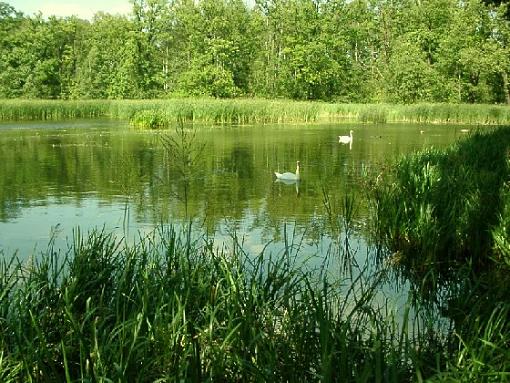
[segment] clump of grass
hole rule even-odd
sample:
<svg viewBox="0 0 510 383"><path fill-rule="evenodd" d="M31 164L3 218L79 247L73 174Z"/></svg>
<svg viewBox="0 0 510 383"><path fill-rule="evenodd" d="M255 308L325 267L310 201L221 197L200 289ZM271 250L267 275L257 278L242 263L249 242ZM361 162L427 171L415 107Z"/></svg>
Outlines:
<svg viewBox="0 0 510 383"><path fill-rule="evenodd" d="M247 255L234 239L231 250L214 251L212 241L193 237L191 225L179 235L171 228L164 228L130 246L104 232L93 232L84 237L78 232L66 254L51 248L37 260L25 266L16 261L1 267L0 322L0 364L2 377L18 381L217 381L376 381L384 379L398 382L411 380L414 373L413 360L418 344L386 309L372 303L380 281L376 277L371 284L351 289L346 293L324 278L317 279L291 259L294 250L288 249L277 257L267 254Z"/></svg>
<svg viewBox="0 0 510 383"><path fill-rule="evenodd" d="M498 224L491 230L493 245L494 243L494 258L498 264L506 265L507 268L510 268L510 182L508 181L501 187L501 199L502 207L498 219ZM510 154L507 158L507 166L510 170Z"/></svg>
<svg viewBox="0 0 510 383"><path fill-rule="evenodd" d="M508 346L510 339L510 328L508 320L510 313L510 306L508 302L496 305L487 318L476 317L469 321L465 321L466 326L461 334L457 334L458 338L458 348L445 367L431 378L429 382L466 382L471 381L504 382L510 378L510 350ZM473 315L473 311L468 309L466 315Z"/></svg>
<svg viewBox="0 0 510 383"><path fill-rule="evenodd" d="M166 117L163 111L159 110L147 110L143 109L134 113L130 120L131 125L138 127L147 129L151 129L168 128L171 122Z"/></svg>
<svg viewBox="0 0 510 383"><path fill-rule="evenodd" d="M175 196L183 203L184 207L185 216L188 217L189 194L192 180L195 177L201 177L201 168L199 165L204 161L203 152L206 145L198 140L197 131L193 126L189 127L182 122L175 127L175 134L161 135L161 141L165 151L165 156L168 160L167 168L171 167L175 169L179 179L173 179L173 182L177 182L181 184L182 188L182 193L176 193ZM163 182L170 183L168 172L163 178Z"/></svg>
<svg viewBox="0 0 510 383"><path fill-rule="evenodd" d="M430 264L450 264L449 262L472 260L479 266L487 265L491 260L493 243L491 231L501 221L504 197L508 192L504 185L510 174L507 157L510 138L510 130L502 128L488 134L475 134L444 151L434 149L430 149L404 157L396 165L393 173L384 175L382 182L375 187L373 196L375 217L374 231L390 250L403 255L404 259L425 267Z"/></svg>

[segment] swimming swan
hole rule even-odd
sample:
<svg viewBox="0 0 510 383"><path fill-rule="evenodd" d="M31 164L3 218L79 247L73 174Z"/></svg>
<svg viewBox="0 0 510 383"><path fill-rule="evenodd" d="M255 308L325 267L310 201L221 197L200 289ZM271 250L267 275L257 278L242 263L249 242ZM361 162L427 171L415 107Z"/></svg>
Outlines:
<svg viewBox="0 0 510 383"><path fill-rule="evenodd" d="M353 130L350 130L350 135L348 136L339 136L339 143L348 144L346 143L351 143L353 139Z"/></svg>
<svg viewBox="0 0 510 383"><path fill-rule="evenodd" d="M274 172L276 177L280 180L299 180L300 178L300 172L299 174L300 168L300 161L297 161L296 173L285 172L285 173Z"/></svg>

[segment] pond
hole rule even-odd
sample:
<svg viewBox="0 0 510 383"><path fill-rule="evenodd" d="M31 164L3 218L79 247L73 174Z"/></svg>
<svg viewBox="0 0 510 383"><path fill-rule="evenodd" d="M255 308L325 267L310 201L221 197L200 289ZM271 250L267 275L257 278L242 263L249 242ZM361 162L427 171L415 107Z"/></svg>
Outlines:
<svg viewBox="0 0 510 383"><path fill-rule="evenodd" d="M277 253L284 247L285 239L299 245L302 254L325 252L346 233L342 223L347 213L352 224L352 244L356 249L364 249L363 229L367 211L364 185L370 177L384 171L385 167L399 155L432 146L443 147L466 135L461 126L429 125L387 125L329 124L242 126L186 126L192 162L183 173L183 165L163 144L169 137L179 141L178 130L160 131L133 130L126 122L107 120L81 120L75 121L24 123L1 123L0 129L0 248L5 257L17 252L21 260L46 249L51 237L58 247L65 247L78 226L82 232L96 228L114 232L127 238L136 238L162 224L169 223L179 226L192 220L220 246L235 234L247 252L257 253L265 249ZM301 164L301 181L296 183L275 182L274 171L295 171L297 159ZM350 129L354 131L352 144L340 144L337 136L349 134ZM346 200L352 202L352 212L345 213ZM366 257L366 251L362 250L359 257Z"/></svg>

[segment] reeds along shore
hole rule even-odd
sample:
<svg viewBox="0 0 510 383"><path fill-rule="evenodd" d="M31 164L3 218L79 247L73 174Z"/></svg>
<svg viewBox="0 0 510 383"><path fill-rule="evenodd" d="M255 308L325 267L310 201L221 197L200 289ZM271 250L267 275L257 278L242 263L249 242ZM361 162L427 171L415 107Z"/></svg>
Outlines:
<svg viewBox="0 0 510 383"><path fill-rule="evenodd" d="M510 324L508 320L510 312L510 283L508 276L510 269L510 184L510 127L501 127L483 134L479 132L461 140L445 150L429 149L402 157L391 170L381 173L374 182L370 198L373 216L370 233L385 249L386 259L415 286L419 296L426 301L441 302L443 312L455 325L455 330L460 340L457 351L450 355L446 370L434 376L430 381L508 381L510 368Z"/></svg>
<svg viewBox="0 0 510 383"><path fill-rule="evenodd" d="M0 381L5 382L32 381L55 382L94 381L137 382L183 382L224 381L269 382L328 381L332 382L377 381L383 377L392 382L411 381L416 372L430 374L428 357L412 351L422 349L430 338L425 331L413 337L408 337L408 324L402 329L386 307L378 307L371 302L377 289L378 278L361 289L342 294L339 288L325 279L318 279L295 265L291 249L275 258L265 254L250 257L235 242L230 252L214 252L210 243L193 240L189 232L178 233L168 226L130 246L103 232L93 232L84 236L77 234L70 249L63 254L52 248L31 264L22 266L15 258L9 263L3 259L0 270Z"/></svg>
<svg viewBox="0 0 510 383"><path fill-rule="evenodd" d="M385 276L376 274L370 282L342 294L339 285L302 270L294 261L292 249L274 258L267 254L251 256L236 244L231 251L213 251L211 242L193 239L189 231L177 234L171 227L161 227L159 232L141 239L137 244L129 246L104 232L77 233L69 249L61 251L52 247L30 263L21 264L16 258L2 258L0 265L0 379L4 383L25 381L42 382L108 381L123 382L201 382L205 381L288 382L365 382L369 381L408 382L429 378L433 381L479 381L489 376L494 380L503 379L510 363L508 356L509 326L506 320L510 312L508 303L493 307L487 320L480 320L480 305L469 307L465 318L472 317L456 335L440 331L437 327L439 321L429 314L425 305L412 307L421 319L412 315L410 302L399 315L389 307L375 303L375 297Z"/></svg>
<svg viewBox="0 0 510 383"><path fill-rule="evenodd" d="M180 99L155 100L0 100L0 120L5 121L32 120L58 120L63 119L104 117L130 120L133 125L144 128L163 128L175 122L188 121L212 124L253 124L276 123L297 123L347 121L365 123L387 123L396 122L498 125L510 124L510 107L501 105L457 104L412 104L408 105L372 104L343 104L282 100L247 99L179 98Z"/></svg>
<svg viewBox="0 0 510 383"><path fill-rule="evenodd" d="M390 250L400 252L402 261L414 264L442 264L448 270L449 262L473 262L473 267L486 267L497 259L502 268L510 265L508 217L510 189L507 181L510 176L510 128L506 127L483 134L478 132L456 143L446 150L429 149L401 158L392 171L380 175L378 184L373 190L372 200L374 204L374 232Z"/></svg>

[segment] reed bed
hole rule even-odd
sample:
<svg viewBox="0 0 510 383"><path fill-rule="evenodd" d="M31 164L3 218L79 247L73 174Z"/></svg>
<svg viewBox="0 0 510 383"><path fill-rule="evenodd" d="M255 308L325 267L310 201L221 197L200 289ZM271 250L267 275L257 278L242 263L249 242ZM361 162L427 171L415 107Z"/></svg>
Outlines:
<svg viewBox="0 0 510 383"><path fill-rule="evenodd" d="M340 287L299 268L291 248L276 257L265 254L250 257L234 242L231 250L213 251L211 241L192 239L191 230L178 234L171 228L161 228L157 233L144 238L134 245L129 245L104 232L93 232L83 236L77 233L69 249L64 253L50 246L45 254L27 264L21 264L16 258L0 263L0 377L3 382L26 381L48 382L99 381L142 382L170 382L237 381L256 382L323 381L336 382L379 381L402 382L430 370L430 355L442 354L429 348L430 354L422 353L433 331L425 329L414 337L410 336L409 325L399 326L387 307L378 308L371 302L378 288L379 278L359 289L351 288L348 293L340 293ZM413 322L406 313L404 323Z"/></svg>
<svg viewBox="0 0 510 383"><path fill-rule="evenodd" d="M0 120L5 121L44 120L54 120L84 118L92 118L108 116L110 112L110 106L111 102L106 100L88 100L72 101L50 100L0 100Z"/></svg>
<svg viewBox="0 0 510 383"><path fill-rule="evenodd" d="M486 125L501 125L510 124L510 107L503 105L458 104L435 104L422 103L409 105L395 104L328 104L325 108L324 116L328 116L331 120L340 119L352 120L363 123L388 123L397 122L420 123L443 124L463 124Z"/></svg>
<svg viewBox="0 0 510 383"><path fill-rule="evenodd" d="M165 128L176 122L197 122L209 124L234 124L239 125L277 123L337 122L343 121L378 124L396 122L450 124L501 125L510 124L510 107L499 105L433 104L392 105L388 104L345 104L314 102L302 102L286 100L243 99L186 98L174 99L138 100L0 100L0 120L6 121L23 120L54 120L72 118L84 118L105 117L128 120L135 126L143 128Z"/></svg>
<svg viewBox="0 0 510 383"><path fill-rule="evenodd" d="M501 267L508 262L508 232L506 228L509 197L508 180L510 176L509 156L510 128L500 128L487 134L476 133L445 150L430 148L419 153L405 156L396 165L392 172L380 175L379 182L373 190L374 212L374 232L392 252L397 252L402 261L425 267L432 264L438 265L443 264L446 269L455 261L461 262L472 261L475 267L489 265L496 254L505 261L500 262ZM500 238L496 243L493 238Z"/></svg>
<svg viewBox="0 0 510 383"><path fill-rule="evenodd" d="M458 342L456 348L451 353L445 368L429 379L434 382L481 381L508 381L510 377L510 326L508 320L510 309L508 273L510 269L510 232L509 228L510 194L510 128L506 127L484 134L476 133L444 150L429 149L403 157L390 169L378 175L371 188L372 218L370 232L386 251L379 253L409 280L424 301L440 301L444 314L453 321Z"/></svg>
<svg viewBox="0 0 510 383"><path fill-rule="evenodd" d="M313 122L319 120L319 104L302 102L248 99L234 100L208 99L180 99L165 102L154 108L144 108L131 114L130 120L133 125L144 128L152 128L167 127L176 122L198 122L210 124L229 124L242 125L255 124L278 123Z"/></svg>

